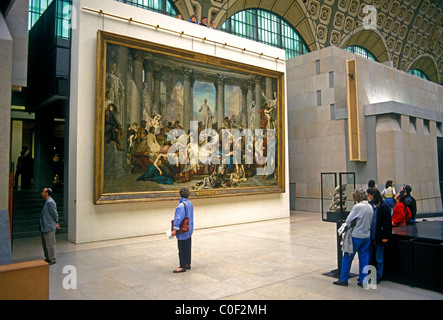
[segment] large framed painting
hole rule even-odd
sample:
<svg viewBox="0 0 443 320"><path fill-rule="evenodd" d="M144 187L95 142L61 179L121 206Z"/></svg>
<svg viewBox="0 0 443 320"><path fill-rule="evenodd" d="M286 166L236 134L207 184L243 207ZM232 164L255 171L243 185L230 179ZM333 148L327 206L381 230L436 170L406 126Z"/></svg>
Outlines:
<svg viewBox="0 0 443 320"><path fill-rule="evenodd" d="M192 198L233 196L276 193L284 193L284 123L284 73L197 53L98 30L96 83L94 161L94 204L178 199L179 188L189 186Z"/></svg>

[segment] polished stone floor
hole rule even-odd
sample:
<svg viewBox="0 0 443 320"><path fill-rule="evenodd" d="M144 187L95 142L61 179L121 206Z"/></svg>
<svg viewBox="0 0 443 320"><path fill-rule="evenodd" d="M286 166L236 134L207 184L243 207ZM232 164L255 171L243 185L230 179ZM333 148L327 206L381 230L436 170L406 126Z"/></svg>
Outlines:
<svg viewBox="0 0 443 320"><path fill-rule="evenodd" d="M355 277L351 279L348 287L339 287L332 285L334 278L322 275L337 267L335 224L322 221L319 213L291 212L290 218L204 229L196 229L192 239L192 269L185 273L175 274L171 273L178 265L177 244L175 239L169 240L165 234L81 244L74 244L68 241L65 233L57 235L58 263L50 266L50 300L69 299L126 299L209 300L223 299L230 300L280 300L311 299L318 300L341 299L407 300L412 299L443 300L443 294L386 281L382 282L374 289L364 289L358 286ZM40 238L14 239L13 252L13 262L43 258ZM74 284L72 277L76 274L77 288L65 290L64 286ZM358 273L358 260L356 256L351 271ZM198 228L198 216L195 224Z"/></svg>

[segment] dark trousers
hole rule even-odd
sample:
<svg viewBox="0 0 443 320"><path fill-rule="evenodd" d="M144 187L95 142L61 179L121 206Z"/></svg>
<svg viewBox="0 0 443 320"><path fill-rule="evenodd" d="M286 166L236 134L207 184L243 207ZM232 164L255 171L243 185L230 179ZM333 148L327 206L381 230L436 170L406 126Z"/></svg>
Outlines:
<svg viewBox="0 0 443 320"><path fill-rule="evenodd" d="M180 268L184 268L192 266L191 265L191 238L189 238L185 240L177 240L178 245Z"/></svg>
<svg viewBox="0 0 443 320"><path fill-rule="evenodd" d="M370 264L376 267L377 273L377 280L381 280L383 275L384 257L384 251L385 245L383 244L377 244L376 241L371 241L370 251Z"/></svg>

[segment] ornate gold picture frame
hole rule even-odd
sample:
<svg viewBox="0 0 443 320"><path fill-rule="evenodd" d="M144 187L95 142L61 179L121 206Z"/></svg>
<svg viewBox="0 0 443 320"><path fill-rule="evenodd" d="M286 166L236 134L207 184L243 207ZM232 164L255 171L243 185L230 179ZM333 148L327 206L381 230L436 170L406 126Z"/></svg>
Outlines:
<svg viewBox="0 0 443 320"><path fill-rule="evenodd" d="M178 189L184 186L189 187L192 198L231 196L277 193L284 193L285 139L284 73L159 44L140 40L98 30L96 77L94 164L94 204L178 199Z"/></svg>

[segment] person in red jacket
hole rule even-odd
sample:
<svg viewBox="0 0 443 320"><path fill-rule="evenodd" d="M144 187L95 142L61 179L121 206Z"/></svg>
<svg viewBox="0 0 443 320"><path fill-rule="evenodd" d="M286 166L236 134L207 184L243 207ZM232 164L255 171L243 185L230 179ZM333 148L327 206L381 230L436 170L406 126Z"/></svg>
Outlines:
<svg viewBox="0 0 443 320"><path fill-rule="evenodd" d="M402 194L397 194L393 197L396 202L395 206L393 210L392 220L392 224L394 227L397 226L403 226L407 224L407 223L411 218L411 211L406 207L404 202L406 197Z"/></svg>

